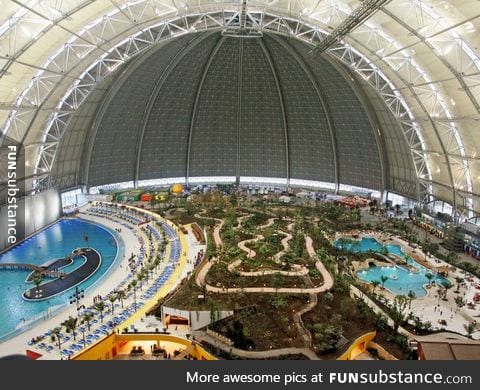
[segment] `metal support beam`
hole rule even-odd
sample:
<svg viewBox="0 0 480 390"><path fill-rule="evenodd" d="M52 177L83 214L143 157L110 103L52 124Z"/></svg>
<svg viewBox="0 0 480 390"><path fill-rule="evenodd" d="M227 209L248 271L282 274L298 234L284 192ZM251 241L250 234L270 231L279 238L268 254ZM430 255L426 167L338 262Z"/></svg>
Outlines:
<svg viewBox="0 0 480 390"><path fill-rule="evenodd" d="M467 85L465 81L462 77L454 68L448 61L444 56L437 56L438 60L442 62L449 70L454 76L457 80L475 108L480 113L480 106L469 87ZM400 18L387 9L382 7L381 11L390 17L398 23L408 31L410 35L414 35L415 36L426 45L433 51L435 50L432 44L420 34L413 28L406 23Z"/></svg>
<svg viewBox="0 0 480 390"><path fill-rule="evenodd" d="M241 7L241 11L239 15L239 21L240 29L245 29L246 23L247 4L247 0L243 0L242 3Z"/></svg>
<svg viewBox="0 0 480 390"><path fill-rule="evenodd" d="M380 7L385 5L392 0L364 0L362 4L357 8L344 20L324 39L311 51L316 55L321 54L338 42L340 42L346 35L372 16Z"/></svg>

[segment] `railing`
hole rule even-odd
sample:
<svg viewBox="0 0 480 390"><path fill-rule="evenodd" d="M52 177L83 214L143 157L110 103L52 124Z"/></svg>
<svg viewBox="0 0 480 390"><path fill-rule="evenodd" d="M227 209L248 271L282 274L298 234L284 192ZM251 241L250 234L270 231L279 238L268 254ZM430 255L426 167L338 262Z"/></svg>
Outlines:
<svg viewBox="0 0 480 390"><path fill-rule="evenodd" d="M32 264L24 263L0 263L0 269L9 270L20 269L36 271L43 275L58 277L66 276L67 274L64 272L47 270L41 267Z"/></svg>

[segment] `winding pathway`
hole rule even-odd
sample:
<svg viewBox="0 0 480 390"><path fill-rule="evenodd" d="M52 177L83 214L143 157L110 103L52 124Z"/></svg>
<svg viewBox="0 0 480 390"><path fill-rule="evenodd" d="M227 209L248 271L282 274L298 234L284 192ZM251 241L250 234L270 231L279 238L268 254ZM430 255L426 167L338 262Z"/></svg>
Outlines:
<svg viewBox="0 0 480 390"><path fill-rule="evenodd" d="M291 267L297 269L294 271L286 271L280 270L264 269L257 271L248 272L244 271L236 271L242 276L258 276L278 274L286 276L304 276L308 274L308 269L300 265L296 264ZM288 243L292 238L292 234L281 231L278 232L286 236L280 241L284 249L273 256L277 263L280 263L281 256L282 256L288 251L289 247ZM252 258L256 256L256 252L250 248L246 247L246 243L259 241L264 238L263 235L259 235L253 239L244 240L237 244L240 249L247 253L247 257ZM234 272L242 263L242 259L237 259L228 265L227 268L230 272ZM273 224L274 218L268 220L267 225L260 226L260 228L265 228L270 226ZM290 232L293 227L293 222L286 227Z"/></svg>
<svg viewBox="0 0 480 390"><path fill-rule="evenodd" d="M263 287L216 287L206 283L205 278L211 267L218 260L214 259L204 263L198 271L196 277L196 283L207 291L219 293L277 293L300 294L308 294L312 293L316 294L327 291L333 287L333 278L320 260L316 261L315 265L317 269L321 274L323 278L323 283L319 286L308 288L285 288ZM312 258L316 258L311 237L307 236L306 239L306 247L307 251Z"/></svg>
<svg viewBox="0 0 480 390"><path fill-rule="evenodd" d="M261 351L247 351L236 348L226 344L202 331L194 331L193 334L196 340L208 342L210 344L228 353L241 357L249 359L263 359L274 358L286 355L296 355L301 354L307 357L311 360L321 360L310 348L284 348Z"/></svg>
<svg viewBox="0 0 480 390"><path fill-rule="evenodd" d="M202 211L194 215L198 218L213 220L219 222L219 223L215 225L213 233L213 237L215 245L218 248L222 246L223 242L220 235L220 231L223 226L224 222L224 220L218 218L214 218L201 215L202 214L206 212L206 210L202 210Z"/></svg>
<svg viewBox="0 0 480 390"><path fill-rule="evenodd" d="M200 266L197 272L195 280L198 285L208 291L222 293L236 293L240 292L251 293L290 293L309 294L309 302L298 311L293 314L293 319L295 326L299 329L306 348L286 348L268 351L243 351L221 343L205 333L202 334L202 338L224 350L242 357L255 359L276 357L287 354L302 354L313 360L319 360L318 356L308 347L312 345L312 338L310 332L306 329L301 316L314 308L318 304L317 294L331 289L333 285L333 279L330 273L326 269L321 261L317 259L315 266L321 274L323 278L323 285L309 288L281 288L259 287L233 288L215 287L206 283L205 278L213 264L219 260L211 259ZM308 279L309 283L312 284L308 274L308 270L305 266L295 265L299 270L293 271L287 271L265 270L253 272L239 272L243 276L252 276L274 274L280 274L292 276L302 276ZM285 235L281 242L284 249L276 254L275 258L279 263L281 257L289 248L289 242L292 238L292 234L280 231ZM259 235L255 238L243 241L237 246L246 252L248 257L253 257L257 254L245 246L246 242L251 242L263 239L263 235ZM221 223L215 227L214 234L214 240L217 247L222 246L222 241L219 233L224 221L216 219ZM311 258L317 258L311 237L307 236L305 244L308 253ZM241 263L240 259L228 265L227 269L232 273ZM265 225L259 227L264 228L272 225L275 218L270 218ZM293 227L293 222L287 226L287 230L291 231Z"/></svg>

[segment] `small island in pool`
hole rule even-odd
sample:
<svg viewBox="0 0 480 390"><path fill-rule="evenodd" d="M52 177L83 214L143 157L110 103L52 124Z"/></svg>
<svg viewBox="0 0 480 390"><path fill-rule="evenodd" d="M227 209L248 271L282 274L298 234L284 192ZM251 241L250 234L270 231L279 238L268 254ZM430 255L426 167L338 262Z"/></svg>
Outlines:
<svg viewBox="0 0 480 390"><path fill-rule="evenodd" d="M101 256L95 249L86 247L74 250L71 256L74 257L80 256L84 258L86 262L68 274L61 274L58 278L44 284L41 284L38 288L34 287L24 292L23 299L35 301L42 300L50 298L79 284L93 275L98 269L101 263ZM65 265L65 259L59 259L51 264L60 264Z"/></svg>

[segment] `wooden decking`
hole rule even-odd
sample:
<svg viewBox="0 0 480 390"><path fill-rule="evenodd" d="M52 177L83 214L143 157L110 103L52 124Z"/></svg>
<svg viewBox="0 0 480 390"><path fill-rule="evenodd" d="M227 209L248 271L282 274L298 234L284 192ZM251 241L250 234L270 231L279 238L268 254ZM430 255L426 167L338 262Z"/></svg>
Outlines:
<svg viewBox="0 0 480 390"><path fill-rule="evenodd" d="M45 268L31 264L27 263L0 263L0 270L27 270L36 271L43 275L47 276L58 277L56 278L62 277L68 275L64 272L49 270Z"/></svg>

